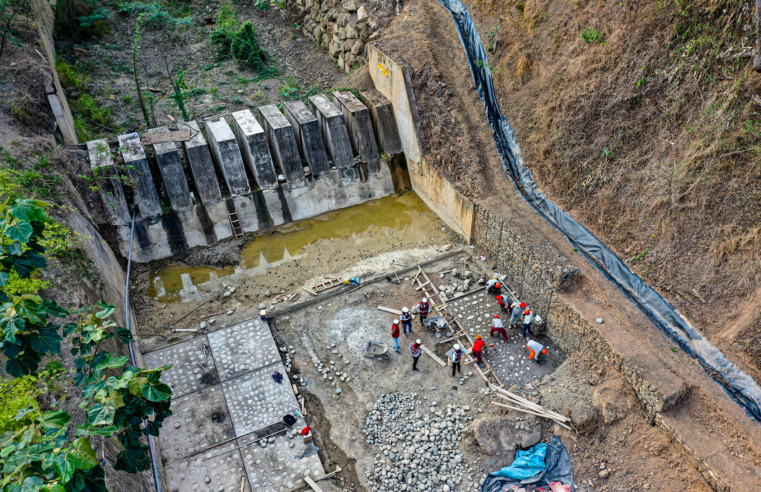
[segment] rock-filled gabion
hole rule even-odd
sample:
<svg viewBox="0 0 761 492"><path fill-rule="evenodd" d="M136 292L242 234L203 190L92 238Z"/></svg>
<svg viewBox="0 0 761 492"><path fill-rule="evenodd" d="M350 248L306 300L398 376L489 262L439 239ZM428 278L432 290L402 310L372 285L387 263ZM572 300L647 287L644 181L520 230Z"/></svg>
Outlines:
<svg viewBox="0 0 761 492"><path fill-rule="evenodd" d="M372 492L393 491L477 491L477 479L472 468L465 462L459 447L462 433L473 419L468 413L470 407L433 402L429 403L418 397L417 393L390 393L382 396L375 404L372 412L367 416L364 431L367 443L377 446L379 451L375 456L373 469L365 472Z"/></svg>

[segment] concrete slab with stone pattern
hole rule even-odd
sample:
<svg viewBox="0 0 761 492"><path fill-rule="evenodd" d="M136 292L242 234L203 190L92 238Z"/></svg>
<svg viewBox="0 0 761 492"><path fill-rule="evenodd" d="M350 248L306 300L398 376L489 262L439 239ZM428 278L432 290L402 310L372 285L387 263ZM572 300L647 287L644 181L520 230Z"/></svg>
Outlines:
<svg viewBox="0 0 761 492"><path fill-rule="evenodd" d="M118 178L118 172L114 164L114 159L106 139L87 141L88 154L94 174L102 178L101 184L98 188L110 224L116 226L125 226L131 223L131 217L124 192L121 179Z"/></svg>
<svg viewBox="0 0 761 492"><path fill-rule="evenodd" d="M136 132L118 136L119 144L132 185L134 195L134 199L142 218L150 218L162 215L162 209L153 179L139 135Z"/></svg>
<svg viewBox="0 0 761 492"><path fill-rule="evenodd" d="M369 112L366 106L349 91L335 91L333 94L333 101L343 113L352 145L355 152L359 154L371 173L376 175L380 170L380 158Z"/></svg>
<svg viewBox="0 0 761 492"><path fill-rule="evenodd" d="M269 189L276 188L278 184L277 176L265 132L250 110L243 110L231 114L234 120L235 131L245 164L256 180L258 185L262 189Z"/></svg>
<svg viewBox="0 0 761 492"><path fill-rule="evenodd" d="M175 142L162 142L153 144L156 159L164 184L164 186L173 210L178 211L188 210L192 208L193 204L190 195L190 191L187 182L177 146ZM165 133L169 131L168 127L164 126L147 130L149 134L156 133Z"/></svg>
<svg viewBox="0 0 761 492"><path fill-rule="evenodd" d="M259 319L255 319L223 328L207 335L217 366L221 381L225 381L239 375L273 365L281 360L272 334L268 326Z"/></svg>
<svg viewBox="0 0 761 492"><path fill-rule="evenodd" d="M240 450L231 450L238 446L233 442L226 445L214 448L215 454L210 457L203 455L196 455L178 462L165 465L164 471L170 492L241 492L251 492ZM240 488L243 481L243 489Z"/></svg>
<svg viewBox="0 0 761 492"><path fill-rule="evenodd" d="M248 195L251 191L242 156L236 137L227 122L223 117L216 121L206 121L205 124L211 147L212 154L224 177L230 192L232 196Z"/></svg>
<svg viewBox="0 0 761 492"><path fill-rule="evenodd" d="M369 110L374 131L377 143L384 151L387 155L394 155L403 153L403 149L394 114L394 110L391 101L384 96L380 91L373 89L360 92L361 101Z"/></svg>
<svg viewBox="0 0 761 492"><path fill-rule="evenodd" d="M309 105L310 109L317 119L322 135L326 150L335 165L341 172L343 178L352 180L356 179L356 172L354 168L354 157L348 132L342 111L324 94L309 96Z"/></svg>
<svg viewBox="0 0 761 492"><path fill-rule="evenodd" d="M145 354L144 358L149 369L172 364L172 368L162 374L162 382L173 387L174 392L178 384L182 392L188 393L212 386L219 382L217 372L208 341L205 335L191 340L168 346L159 350Z"/></svg>
<svg viewBox="0 0 761 492"><path fill-rule="evenodd" d="M212 446L223 443L235 437L232 424L220 385L215 385L192 393L183 393L174 388L175 395L172 399L171 405L172 415L165 420L159 439L159 445L164 462L176 462L206 451Z"/></svg>
<svg viewBox="0 0 761 492"><path fill-rule="evenodd" d="M484 357L501 381L508 387L514 384L523 385L540 379L545 375L554 372L557 367L549 357L545 356L545 363L539 365L528 360L528 350L526 346L527 339L522 337L520 328L511 330L509 326L510 316L497 305L493 295L481 292L447 301L447 304L465 331L475 340L476 335L480 334L487 345L487 351ZM506 343L500 334L495 333L495 337L490 337L489 333L494 315L499 315L505 325L510 341ZM558 350L550 339L542 335L530 337L544 344L548 351Z"/></svg>
<svg viewBox="0 0 761 492"><path fill-rule="evenodd" d="M266 105L258 108L261 124L266 133L272 157L277 169L283 174L289 184L295 185L305 177L295 134L290 123L275 105Z"/></svg>
<svg viewBox="0 0 761 492"><path fill-rule="evenodd" d="M302 159L308 163L312 173L315 177L326 175L330 170L321 132L317 118L312 114L303 102L297 100L284 102L284 106L285 116L292 126L301 152Z"/></svg>
<svg viewBox="0 0 761 492"><path fill-rule="evenodd" d="M221 383L232 419L236 435L241 436L260 428L280 421L285 414L292 414L296 410L300 409L283 364L279 363L246 374ZM272 375L276 370L286 378L280 385L273 380Z"/></svg>
<svg viewBox="0 0 761 492"><path fill-rule="evenodd" d="M305 424L301 419L294 424L293 428L265 439L260 438L273 433L270 427L238 439L238 446L245 446L240 449L251 485L252 490L263 492L287 492L307 485L302 477L309 475L313 480L317 480L325 473L317 453L301 458L296 457L307 448L298 429L302 428ZM281 423L280 428L285 428Z"/></svg>

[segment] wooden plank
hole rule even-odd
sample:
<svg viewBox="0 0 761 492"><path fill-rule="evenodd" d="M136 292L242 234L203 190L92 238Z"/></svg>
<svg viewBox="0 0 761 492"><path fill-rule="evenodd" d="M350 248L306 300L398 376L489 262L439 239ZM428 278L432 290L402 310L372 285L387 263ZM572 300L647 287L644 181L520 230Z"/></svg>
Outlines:
<svg viewBox="0 0 761 492"><path fill-rule="evenodd" d="M314 296L317 296L318 294L304 287L302 287L303 290L309 293Z"/></svg>
<svg viewBox="0 0 761 492"><path fill-rule="evenodd" d="M422 283L417 287L415 287L415 290L418 291L423 288L425 287L423 286L430 284L430 281L427 282L423 283Z"/></svg>
<svg viewBox="0 0 761 492"><path fill-rule="evenodd" d="M401 311L390 308L384 306L380 306L380 304L377 309L382 311L387 312L392 314L401 315L402 313Z"/></svg>
<svg viewBox="0 0 761 492"><path fill-rule="evenodd" d="M314 491L315 492L323 492L323 491L310 476L306 475L303 478L307 483Z"/></svg>
<svg viewBox="0 0 761 492"><path fill-rule="evenodd" d="M314 482L326 479L331 478L342 471L342 469L340 466L336 466L336 468L334 471L322 476L322 477L319 478Z"/></svg>
<svg viewBox="0 0 761 492"><path fill-rule="evenodd" d="M542 417L552 420L558 424L571 431L570 427L559 421L547 415L542 414L525 409L515 407L507 405L492 401L491 403L497 406L506 408L526 413L531 414Z"/></svg>
<svg viewBox="0 0 761 492"><path fill-rule="evenodd" d="M438 362L440 366L446 366L447 364L443 361L433 352L429 349L423 345L421 345L422 350L424 351L432 358L437 362Z"/></svg>

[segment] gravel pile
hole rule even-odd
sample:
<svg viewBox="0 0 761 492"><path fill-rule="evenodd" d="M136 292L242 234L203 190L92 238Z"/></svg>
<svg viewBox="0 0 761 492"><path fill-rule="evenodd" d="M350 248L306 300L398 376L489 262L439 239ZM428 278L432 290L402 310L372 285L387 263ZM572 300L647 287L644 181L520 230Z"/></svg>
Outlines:
<svg viewBox="0 0 761 492"><path fill-rule="evenodd" d="M416 393L393 393L382 396L375 404L373 410L366 418L365 428L366 442L377 446L379 450L375 457L373 470L366 472L371 492L392 491L473 491L478 489L477 479L471 466L466 463L459 447L462 433L473 419L468 413L470 406L428 404L420 399Z"/></svg>

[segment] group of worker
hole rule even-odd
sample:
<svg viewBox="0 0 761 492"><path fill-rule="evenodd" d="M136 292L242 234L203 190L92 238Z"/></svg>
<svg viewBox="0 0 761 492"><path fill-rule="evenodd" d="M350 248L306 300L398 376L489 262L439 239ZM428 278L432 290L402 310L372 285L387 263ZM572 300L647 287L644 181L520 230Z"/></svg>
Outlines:
<svg viewBox="0 0 761 492"><path fill-rule="evenodd" d="M512 300L498 293L501 285L496 276L487 283L487 290L490 294L497 293L495 299L500 307L511 314L509 326L513 328L523 314L522 335L525 338L531 335L531 325L534 315L524 302L520 303L516 300ZM412 314L407 307L403 307L399 319L394 319L391 330L391 335L394 341L394 351L399 354L399 339L402 333L408 339L408 333L414 335L412 319ZM467 353L459 344L455 344L448 355L449 362L452 367L452 377L461 369L461 358ZM479 366L484 367L482 359L486 345L481 335L477 335L476 339L470 351ZM540 355L548 353L542 344L534 340L529 339L526 346L529 351L529 360L539 362ZM410 345L409 350L413 360L412 371L418 371L417 365L419 358L422 354L422 342L419 338ZM432 307L426 298L422 298L421 302L415 307L422 327ZM510 340L499 316L495 314L489 336L494 336L495 333L501 334L506 342Z"/></svg>

